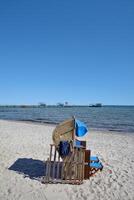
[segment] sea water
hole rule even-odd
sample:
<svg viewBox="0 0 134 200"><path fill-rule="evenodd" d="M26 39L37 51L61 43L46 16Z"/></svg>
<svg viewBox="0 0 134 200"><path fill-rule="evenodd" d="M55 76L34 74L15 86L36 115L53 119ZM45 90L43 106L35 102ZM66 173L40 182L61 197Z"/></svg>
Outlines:
<svg viewBox="0 0 134 200"><path fill-rule="evenodd" d="M14 108L10 107L0 107L0 119L17 120L22 120L46 123L58 123L73 116L74 116L78 119L86 123L89 128L96 129L103 129L111 131L130 132L134 132L134 106L105 106L101 107L44 107L40 108L36 107L37 108L22 108L18 107Z"/></svg>

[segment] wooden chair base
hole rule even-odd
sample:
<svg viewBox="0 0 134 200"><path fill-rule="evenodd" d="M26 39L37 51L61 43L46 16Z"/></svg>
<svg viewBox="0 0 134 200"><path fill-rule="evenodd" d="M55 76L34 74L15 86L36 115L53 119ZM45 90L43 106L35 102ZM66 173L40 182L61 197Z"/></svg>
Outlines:
<svg viewBox="0 0 134 200"><path fill-rule="evenodd" d="M59 153L58 153L55 145L50 145L50 156L46 162L45 161L46 167L44 180L43 178L42 183L58 183L77 184L82 184L84 179L84 160L85 150L82 148L80 148L74 147L73 152L72 152L67 156L66 157L61 159L59 156Z"/></svg>

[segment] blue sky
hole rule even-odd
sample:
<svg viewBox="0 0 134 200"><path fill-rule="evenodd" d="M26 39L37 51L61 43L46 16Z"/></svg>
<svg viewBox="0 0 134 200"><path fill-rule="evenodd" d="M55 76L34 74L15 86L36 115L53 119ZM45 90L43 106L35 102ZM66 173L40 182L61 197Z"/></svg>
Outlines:
<svg viewBox="0 0 134 200"><path fill-rule="evenodd" d="M105 104L134 104L134 0L96 0L92 1L88 0L51 0L47 1L43 0L25 0L21 1L15 0L5 0L0 2L0 104L36 104L39 102L45 102L50 104L67 101L71 104L86 104L98 102Z"/></svg>

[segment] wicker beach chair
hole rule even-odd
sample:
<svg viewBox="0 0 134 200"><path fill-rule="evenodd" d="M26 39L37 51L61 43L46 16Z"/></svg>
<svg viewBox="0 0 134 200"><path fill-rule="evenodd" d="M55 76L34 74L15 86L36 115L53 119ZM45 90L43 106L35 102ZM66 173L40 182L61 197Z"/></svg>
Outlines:
<svg viewBox="0 0 134 200"><path fill-rule="evenodd" d="M45 177L43 181L45 183L66 183L79 184L83 183L83 180L89 178L91 174L95 173L99 169L99 165L100 163L98 157L94 156L91 157L91 152L90 150L86 150L86 141L81 141L77 139L76 138L76 121L74 117L70 119L63 122L56 126L56 127L53 132L52 138L54 143L50 145L50 153L49 157L46 162L46 170Z"/></svg>
<svg viewBox="0 0 134 200"><path fill-rule="evenodd" d="M85 149L81 147L77 147L74 145L75 137L75 120L76 119L72 118L68 120L67 120L62 123L61 123L54 129L52 138L54 143L50 145L50 155L47 161L46 168L46 173L45 177L44 182L53 183L65 183L80 184L83 182L84 178L84 161ZM65 142L70 145L70 150L67 155L62 155L60 152L60 144L65 144Z"/></svg>

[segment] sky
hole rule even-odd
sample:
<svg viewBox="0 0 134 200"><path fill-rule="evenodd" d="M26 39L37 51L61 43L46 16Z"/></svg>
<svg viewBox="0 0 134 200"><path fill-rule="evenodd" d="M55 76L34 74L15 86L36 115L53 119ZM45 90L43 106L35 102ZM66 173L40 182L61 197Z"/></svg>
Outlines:
<svg viewBox="0 0 134 200"><path fill-rule="evenodd" d="M21 1L15 0L5 0L0 2L0 104L38 104L40 101L48 104L54 104L67 101L71 104L87 104L100 102L109 105L134 105L134 0L83 0L85 1L77 0L25 0Z"/></svg>

